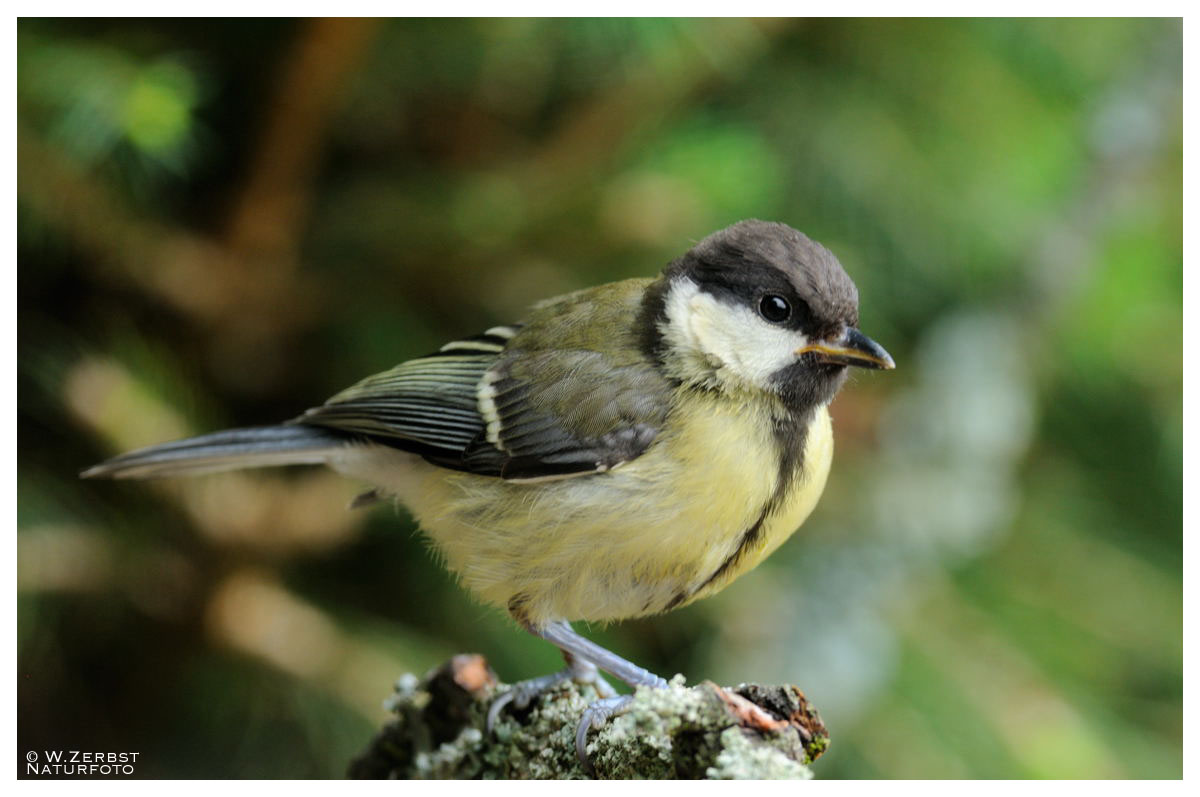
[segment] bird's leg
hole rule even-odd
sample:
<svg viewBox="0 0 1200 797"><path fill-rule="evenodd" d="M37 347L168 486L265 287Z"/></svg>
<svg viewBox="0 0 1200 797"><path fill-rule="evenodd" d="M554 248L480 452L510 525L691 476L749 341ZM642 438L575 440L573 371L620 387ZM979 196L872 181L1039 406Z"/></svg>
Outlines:
<svg viewBox="0 0 1200 797"><path fill-rule="evenodd" d="M515 683L510 690L496 699L489 708L486 724L487 731L491 733L503 709L511 704L519 708L526 708L533 699L554 686L568 679L581 683L591 684L603 698L611 698L616 696L615 690L601 675L592 663L563 650L566 667L561 671Z"/></svg>
<svg viewBox="0 0 1200 797"><path fill-rule="evenodd" d="M532 628L532 632L555 645L566 654L586 660L632 687L646 686L656 688L665 688L668 684L664 679L626 660L575 632L567 621L556 621L539 628Z"/></svg>
<svg viewBox="0 0 1200 797"><path fill-rule="evenodd" d="M567 621L558 621L539 628L530 629L535 633L560 648L566 656L585 660L616 677L632 687L666 688L668 684L664 679L618 656L575 632ZM593 728L602 728L609 718L626 710L633 699L632 695L609 695L591 704L584 712L576 733L576 747L579 760L589 775L596 775L587 755L586 745L588 731Z"/></svg>

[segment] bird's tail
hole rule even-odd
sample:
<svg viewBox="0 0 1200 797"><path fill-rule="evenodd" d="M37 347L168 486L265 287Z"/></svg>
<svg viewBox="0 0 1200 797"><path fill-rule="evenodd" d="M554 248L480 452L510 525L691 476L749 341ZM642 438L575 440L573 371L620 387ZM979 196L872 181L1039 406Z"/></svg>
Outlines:
<svg viewBox="0 0 1200 797"><path fill-rule="evenodd" d="M189 475L237 469L294 464L322 464L351 442L346 437L330 431L303 425L279 425L228 430L144 448L120 455L85 470L80 475L85 478L150 478Z"/></svg>

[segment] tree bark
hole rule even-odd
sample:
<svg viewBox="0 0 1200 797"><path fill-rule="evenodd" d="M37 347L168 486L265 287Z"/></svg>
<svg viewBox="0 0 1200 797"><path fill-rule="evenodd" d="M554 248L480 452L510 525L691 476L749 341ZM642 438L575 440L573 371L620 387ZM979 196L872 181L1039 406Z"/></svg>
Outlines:
<svg viewBox="0 0 1200 797"><path fill-rule="evenodd" d="M576 755L574 739L581 712L597 695L591 687L567 680L542 694L523 710L507 706L490 735L484 727L490 701L512 688L499 682L481 655L459 655L420 679L408 674L399 680L387 706L395 716L348 769L350 778L565 779L588 777ZM640 689L629 710L589 734L588 755L598 778L704 779L806 779L812 776L808 765L825 751L830 740L818 715L797 687L746 685L727 690L708 681L687 689L678 676L666 690Z"/></svg>

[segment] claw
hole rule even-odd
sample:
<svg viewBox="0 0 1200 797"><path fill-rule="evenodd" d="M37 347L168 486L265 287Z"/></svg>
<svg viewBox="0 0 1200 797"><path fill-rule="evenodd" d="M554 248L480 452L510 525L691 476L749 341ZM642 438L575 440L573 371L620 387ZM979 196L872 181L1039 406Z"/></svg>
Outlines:
<svg viewBox="0 0 1200 797"><path fill-rule="evenodd" d="M584 711L576 731L576 748L578 758L583 768L589 777L596 778L596 774L587 753L587 736L589 730L602 728L610 718L624 712L634 699L634 695L620 695L603 698L594 702Z"/></svg>
<svg viewBox="0 0 1200 797"><path fill-rule="evenodd" d="M504 708L511 704L519 709L525 708L536 698L547 690L568 679L573 679L578 683L591 685L602 698L613 698L618 694L590 663L575 659L565 669L548 675L526 680L513 685L510 690L496 698L489 708L486 721L486 730L491 735Z"/></svg>
<svg viewBox="0 0 1200 797"><path fill-rule="evenodd" d="M509 703L513 702L514 698L515 688L496 698L489 708L486 720L486 731L488 735L492 734L501 712Z"/></svg>
<svg viewBox="0 0 1200 797"><path fill-rule="evenodd" d="M526 708L537 696L561 682L570 678L575 674L572 669L568 668L558 672L514 684L509 691L496 698L489 708L486 725L486 731L491 734L501 712L507 705L512 704L519 708Z"/></svg>

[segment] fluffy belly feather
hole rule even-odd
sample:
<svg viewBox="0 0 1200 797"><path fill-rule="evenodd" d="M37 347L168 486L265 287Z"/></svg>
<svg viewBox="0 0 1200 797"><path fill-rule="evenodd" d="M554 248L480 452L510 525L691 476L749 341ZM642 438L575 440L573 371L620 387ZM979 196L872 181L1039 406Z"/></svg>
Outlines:
<svg viewBox="0 0 1200 797"><path fill-rule="evenodd" d="M819 408L806 437L803 465L788 488L779 495L779 457L769 414L754 407L713 402L673 421L644 455L609 472L534 484L522 484L441 469L400 451L371 447L333 464L342 471L374 483L396 495L411 510L444 559L466 587L486 601L509 609L522 623L537 624L556 619L606 621L654 614L717 591L764 559L804 522L823 490L833 449L828 412ZM761 530L753 544L722 570L744 542L745 533L762 517ZM763 511L775 496L773 511L763 519Z"/></svg>

